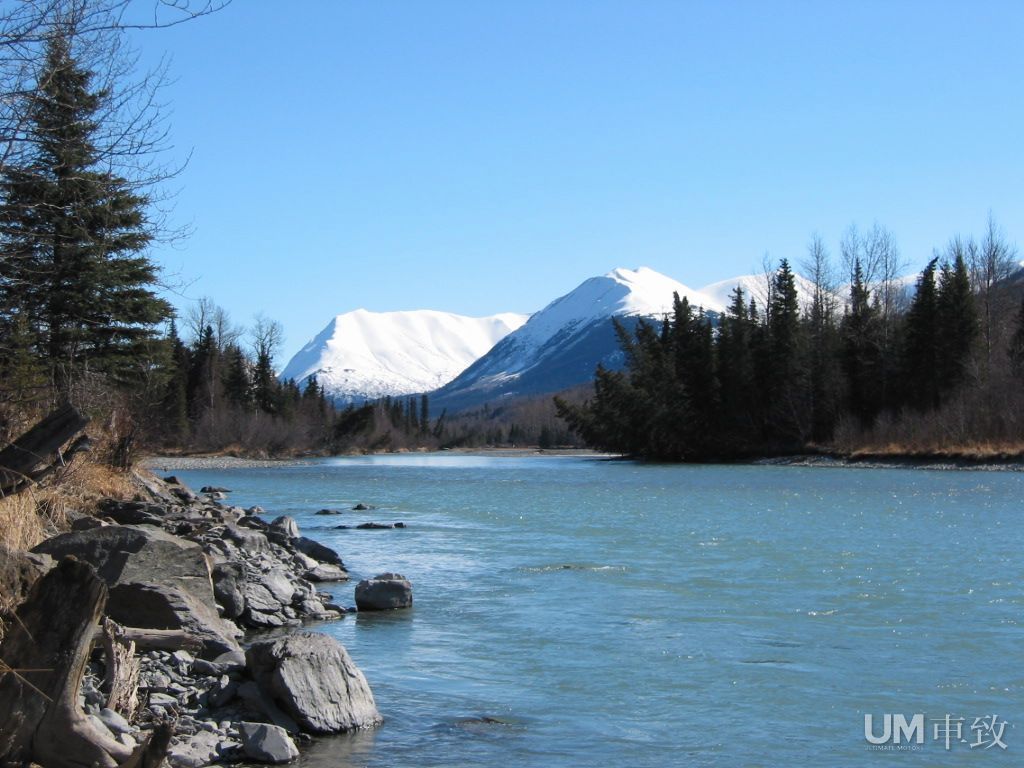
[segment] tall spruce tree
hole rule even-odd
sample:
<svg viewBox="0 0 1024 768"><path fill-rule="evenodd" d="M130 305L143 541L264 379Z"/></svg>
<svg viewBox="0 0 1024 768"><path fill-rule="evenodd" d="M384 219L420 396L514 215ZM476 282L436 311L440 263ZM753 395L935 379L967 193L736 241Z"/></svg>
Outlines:
<svg viewBox="0 0 1024 768"><path fill-rule="evenodd" d="M848 311L843 320L841 328L842 342L842 365L846 381L848 411L864 425L871 424L881 408L880 378L882 365L881 352L881 332L878 305L872 302L869 289L865 283L861 264L859 259L854 262Z"/></svg>
<svg viewBox="0 0 1024 768"><path fill-rule="evenodd" d="M952 390L961 384L966 377L973 345L979 334L979 321L965 261L961 253L957 252L952 263L946 263L942 266L937 295L937 322L939 334L938 357L938 368L941 385L944 390Z"/></svg>
<svg viewBox="0 0 1024 768"><path fill-rule="evenodd" d="M939 319L935 275L937 267L937 258L932 258L918 277L915 295L906 317L903 338L902 371L903 399L907 405L916 410L923 411L938 407L942 388L939 376Z"/></svg>
<svg viewBox="0 0 1024 768"><path fill-rule="evenodd" d="M129 374L155 335L155 325L170 316L170 305L152 292L158 271L144 253L153 236L147 214L149 202L130 181L112 171L96 140L102 129L99 115L110 93L93 88L94 73L81 65L74 54L75 18L63 18L50 37L34 93L27 95L27 153L19 162L6 164L0 177L0 241L6 255L0 287L0 308L16 311L29 328L54 385L64 390L86 370L123 377Z"/></svg>
<svg viewBox="0 0 1024 768"><path fill-rule="evenodd" d="M768 391L771 407L770 420L776 434L786 440L798 439L802 436L801 417L806 407L802 401L801 380L803 372L801 363L802 345L800 316L795 277L787 259L782 259L773 279L768 326L769 347L771 354L771 371Z"/></svg>

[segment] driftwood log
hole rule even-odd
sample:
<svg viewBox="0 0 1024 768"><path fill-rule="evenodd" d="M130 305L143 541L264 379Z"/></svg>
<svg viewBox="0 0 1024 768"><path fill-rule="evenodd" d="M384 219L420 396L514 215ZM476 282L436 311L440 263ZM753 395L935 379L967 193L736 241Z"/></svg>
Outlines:
<svg viewBox="0 0 1024 768"><path fill-rule="evenodd" d="M20 491L65 465L78 452L88 450L89 442L86 436L79 437L62 455L59 448L70 441L89 423L89 419L71 405L67 403L43 419L7 447L0 451L0 494L9 495Z"/></svg>
<svg viewBox="0 0 1024 768"><path fill-rule="evenodd" d="M171 735L170 725L159 726L133 751L93 724L79 707L79 690L99 620L106 602L107 588L90 565L69 557L35 583L26 601L19 607L0 649L0 764L34 762L47 768L156 768L165 756Z"/></svg>
<svg viewBox="0 0 1024 768"><path fill-rule="evenodd" d="M192 652L196 652L202 649L203 645L202 639L183 630L168 630L125 627L109 622L117 627L118 634L126 641L133 643L137 650L166 650L170 651L185 650ZM107 641L105 627L97 628L94 638L94 643L103 643L105 648Z"/></svg>
<svg viewBox="0 0 1024 768"><path fill-rule="evenodd" d="M120 625L108 618L104 618L102 624L105 669L104 690L107 694L106 707L117 712L130 721L134 720L139 708L138 688L141 665L135 654L135 644Z"/></svg>

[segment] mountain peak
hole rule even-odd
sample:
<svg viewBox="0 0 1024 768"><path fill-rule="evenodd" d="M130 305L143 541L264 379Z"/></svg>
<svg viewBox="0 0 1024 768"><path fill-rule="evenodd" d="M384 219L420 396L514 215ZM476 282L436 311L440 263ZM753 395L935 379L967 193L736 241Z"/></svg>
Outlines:
<svg viewBox="0 0 1024 768"><path fill-rule="evenodd" d="M431 391L447 383L509 333L522 325L528 316L509 313L477 318L430 310L375 312L361 308L337 316L288 363L281 376L302 383L314 375L327 392L344 400L356 401Z"/></svg>

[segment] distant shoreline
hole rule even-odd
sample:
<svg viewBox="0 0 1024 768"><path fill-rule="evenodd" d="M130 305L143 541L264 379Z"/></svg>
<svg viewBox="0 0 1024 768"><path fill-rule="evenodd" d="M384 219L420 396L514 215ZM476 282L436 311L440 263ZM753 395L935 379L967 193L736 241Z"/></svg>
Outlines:
<svg viewBox="0 0 1024 768"><path fill-rule="evenodd" d="M511 458L536 457L575 457L605 459L619 459L618 455L583 449L495 448L484 448L468 449L459 448L437 451L405 451L362 454L358 453L316 456L269 458L250 458L227 455L208 454L169 456L145 456L139 463L151 471L168 472L186 470L252 468L265 468L306 465L324 458L355 458L371 456L402 456L413 455L502 457Z"/></svg>
<svg viewBox="0 0 1024 768"><path fill-rule="evenodd" d="M353 458L369 456L448 455L505 458L553 457L628 460L620 455L584 449L494 448L457 448L438 451L412 451L273 458L250 458L227 455L208 454L181 456L148 456L141 460L141 464L152 471L172 472L185 470L263 468L306 465L324 458ZM707 462L712 465L783 466L829 468L892 469L911 469L945 471L963 470L1024 472L1024 457L975 457L951 455L918 456L912 455L867 454L848 456L837 454L795 454L784 456L770 456L733 461Z"/></svg>

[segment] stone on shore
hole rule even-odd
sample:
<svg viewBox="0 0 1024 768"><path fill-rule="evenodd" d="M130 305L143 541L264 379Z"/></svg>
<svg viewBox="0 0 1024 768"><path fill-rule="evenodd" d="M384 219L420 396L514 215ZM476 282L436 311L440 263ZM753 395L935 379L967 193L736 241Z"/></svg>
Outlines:
<svg viewBox="0 0 1024 768"><path fill-rule="evenodd" d="M318 734L335 733L376 726L382 722L368 683L343 646L329 636L308 632L298 632L286 637L255 642L247 651L248 669L263 691L305 731Z"/></svg>
<svg viewBox="0 0 1024 768"><path fill-rule="evenodd" d="M300 531L297 522L291 516L280 516L272 521L269 525L268 534L277 534L281 536L286 540L296 539L300 537Z"/></svg>
<svg viewBox="0 0 1024 768"><path fill-rule="evenodd" d="M332 549L312 539L300 536L291 541L295 549L318 562L337 566L344 569L344 564L340 556Z"/></svg>
<svg viewBox="0 0 1024 768"><path fill-rule="evenodd" d="M404 576L394 573L377 574L374 578L360 581L356 586L355 595L356 604L359 611L379 611L409 608L413 605L412 585Z"/></svg>
<svg viewBox="0 0 1024 768"><path fill-rule="evenodd" d="M124 626L154 629L180 629L197 638L202 646L200 653L204 658L213 659L224 653L241 650L235 637L240 633L235 626L219 617L213 604L203 602L190 592L162 584L130 582L114 585L110 590L105 614Z"/></svg>
<svg viewBox="0 0 1024 768"><path fill-rule="evenodd" d="M260 723L241 722L239 726L239 731L243 753L249 758L258 762L274 764L286 763L298 757L300 753L291 738L285 730L277 726Z"/></svg>

